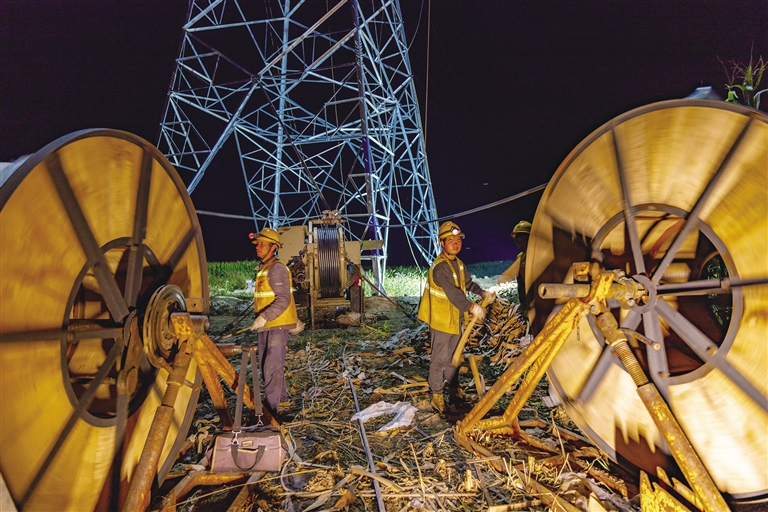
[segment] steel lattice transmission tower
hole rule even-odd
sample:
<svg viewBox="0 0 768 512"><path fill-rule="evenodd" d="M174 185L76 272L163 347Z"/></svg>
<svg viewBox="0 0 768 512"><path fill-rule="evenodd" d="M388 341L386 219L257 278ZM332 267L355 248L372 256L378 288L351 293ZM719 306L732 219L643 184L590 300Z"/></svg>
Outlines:
<svg viewBox="0 0 768 512"><path fill-rule="evenodd" d="M399 1L382 0L298 1L191 0L157 145L181 173L191 194L209 170L208 181L217 173L233 171L216 166L216 157L226 145L235 145L256 228L305 224L326 210L340 210L352 239L383 241L383 248L368 255L380 284L385 264L391 225L402 225L414 253L428 261L436 254L436 213Z"/></svg>

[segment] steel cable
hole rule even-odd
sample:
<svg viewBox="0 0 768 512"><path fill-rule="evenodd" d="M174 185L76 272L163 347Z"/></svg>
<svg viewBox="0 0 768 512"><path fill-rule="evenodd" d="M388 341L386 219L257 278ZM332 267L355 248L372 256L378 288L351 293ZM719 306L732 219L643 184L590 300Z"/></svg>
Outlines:
<svg viewBox="0 0 768 512"><path fill-rule="evenodd" d="M334 227L317 227L318 259L319 280L321 297L325 298L339 296L340 292L340 276L339 234L338 229Z"/></svg>

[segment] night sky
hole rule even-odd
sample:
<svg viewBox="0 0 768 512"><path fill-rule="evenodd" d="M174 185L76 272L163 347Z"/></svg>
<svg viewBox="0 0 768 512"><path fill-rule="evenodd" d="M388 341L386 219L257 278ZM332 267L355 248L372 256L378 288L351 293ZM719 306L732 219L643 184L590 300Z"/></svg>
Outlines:
<svg viewBox="0 0 768 512"><path fill-rule="evenodd" d="M414 38L410 55L423 115L427 112L427 151L438 213L441 217L494 202L547 182L565 157L588 134L617 115L652 102L685 97L697 87L710 85L724 98L726 74L719 60L748 62L753 45L755 57L768 57L768 1L541 1L433 0L428 106L425 101L427 42L427 1L401 0L408 39ZM57 138L79 129L103 127L129 131L155 143L187 9L187 1L37 1L3 0L0 4L0 160L9 161L35 151ZM520 218L532 219L541 192L526 198L456 220L467 234L461 257L468 262L512 259L516 251L508 232ZM209 261L251 259L254 252L243 236L254 227L249 221L222 221L200 216ZM225 200L213 209L203 180L192 196L194 203L225 213L248 215L248 210L237 211ZM389 264L411 264L410 255L392 245Z"/></svg>

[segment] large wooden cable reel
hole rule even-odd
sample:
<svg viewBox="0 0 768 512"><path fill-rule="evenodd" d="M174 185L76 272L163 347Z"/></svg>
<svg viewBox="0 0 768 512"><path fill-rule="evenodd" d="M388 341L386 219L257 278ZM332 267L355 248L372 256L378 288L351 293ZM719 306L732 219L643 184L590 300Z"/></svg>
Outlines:
<svg viewBox="0 0 768 512"><path fill-rule="evenodd" d="M649 105L623 114L595 131L568 156L550 182L537 209L528 246L526 276L534 327L539 329L563 302L542 299L535 293L540 283L572 283L571 264L581 261L597 261L606 269L620 269L650 290L647 299L622 310L616 302L609 302L646 373L659 389L719 489L736 501L762 500L768 496L768 118L760 112L722 102L679 100ZM674 462L619 359L605 343L592 315L584 316L548 370L549 381L572 420L613 460L627 461L654 474L657 465L674 470ZM732 287L718 290L697 281L724 277L724 267ZM644 337L662 344L659 351L637 341Z"/></svg>
<svg viewBox="0 0 768 512"><path fill-rule="evenodd" d="M16 505L23 510L74 510L115 509L124 497L146 440L156 408L160 405L166 388L167 370L150 365L147 355L172 365L174 354L167 318L173 312L186 310L185 297L202 297L203 314L208 312L207 270L200 226L190 199L176 171L157 149L139 137L115 130L87 130L62 137L4 172L0 196L0 440L0 469ZM201 378L193 361L174 403L174 418L159 461L158 481L167 474L185 437L196 406ZM131 354L138 362L127 380L129 393L118 394L117 377Z"/></svg>

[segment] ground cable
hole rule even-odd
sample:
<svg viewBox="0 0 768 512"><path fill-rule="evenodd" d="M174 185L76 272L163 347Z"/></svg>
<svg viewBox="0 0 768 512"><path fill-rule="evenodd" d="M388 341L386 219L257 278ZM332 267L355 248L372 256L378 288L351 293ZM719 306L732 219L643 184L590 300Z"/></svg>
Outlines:
<svg viewBox="0 0 768 512"><path fill-rule="evenodd" d="M376 476L376 470L368 443L363 420L362 418L358 418L361 437L366 455L369 469L372 474ZM342 359L343 369L346 375L354 401L356 413L360 412L359 406L353 381L352 380L347 369L345 357L346 344L342 351ZM379 512L386 512L378 480L373 477L372 481L376 496Z"/></svg>

